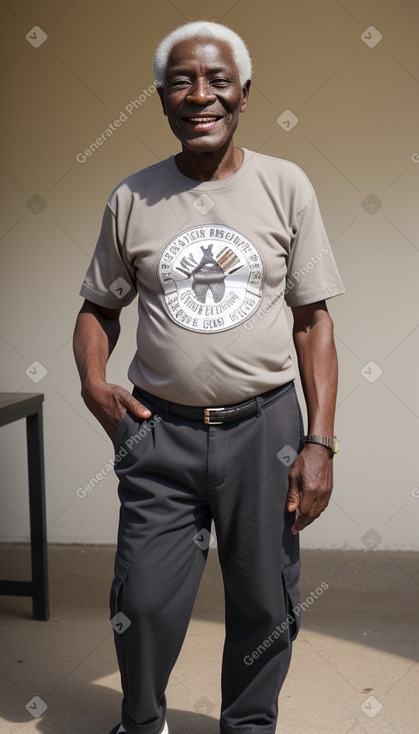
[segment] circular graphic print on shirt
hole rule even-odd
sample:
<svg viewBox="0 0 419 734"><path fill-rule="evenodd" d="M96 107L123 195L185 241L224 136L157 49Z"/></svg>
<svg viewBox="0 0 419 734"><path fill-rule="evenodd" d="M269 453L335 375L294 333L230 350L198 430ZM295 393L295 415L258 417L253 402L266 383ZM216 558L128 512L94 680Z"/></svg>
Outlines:
<svg viewBox="0 0 419 734"><path fill-rule="evenodd" d="M264 271L262 258L253 243L235 229L223 225L209 224L204 226L189 228L172 240L163 251L158 264L158 277L163 289L166 308L172 320L183 328L203 333L215 333L233 328L249 318L260 305L264 278Z"/></svg>

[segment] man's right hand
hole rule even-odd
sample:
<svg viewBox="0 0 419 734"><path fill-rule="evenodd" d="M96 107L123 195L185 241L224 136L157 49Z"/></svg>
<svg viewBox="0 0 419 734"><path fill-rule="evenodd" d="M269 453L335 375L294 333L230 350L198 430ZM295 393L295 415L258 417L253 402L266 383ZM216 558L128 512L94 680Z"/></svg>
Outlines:
<svg viewBox="0 0 419 734"><path fill-rule="evenodd" d="M121 309L111 309L103 307L86 300L77 318L73 339L74 353L82 384L82 396L86 405L102 426L110 438L114 440L117 427L125 413L127 409L133 414L144 420L152 415L150 410L137 401L130 392L123 387L106 382L106 364L109 357L118 340L120 329L119 317Z"/></svg>
<svg viewBox="0 0 419 734"><path fill-rule="evenodd" d="M92 384L86 382L82 389L82 396L86 405L102 426L113 442L117 428L127 409L133 414L142 419L148 418L152 415L151 411L134 398L132 394L123 387L103 381L97 381Z"/></svg>

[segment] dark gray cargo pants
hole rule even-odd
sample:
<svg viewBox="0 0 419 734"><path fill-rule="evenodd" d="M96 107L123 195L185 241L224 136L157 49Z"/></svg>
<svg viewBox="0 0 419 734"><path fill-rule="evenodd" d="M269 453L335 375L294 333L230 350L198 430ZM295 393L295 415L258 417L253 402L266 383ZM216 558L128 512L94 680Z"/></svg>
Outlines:
<svg viewBox="0 0 419 734"><path fill-rule="evenodd" d="M260 396L258 415L222 425L211 425L172 416L165 412L166 402L157 399L152 403L134 389L134 393L153 413L153 418L142 421L126 413L117 429L115 470L119 480L120 518L114 580L111 591L111 617L123 689L122 722L129 734L160 734L166 714L165 688L183 642L206 559L212 517L216 528L219 558L225 587L226 633L222 668L222 706L220 726L221 734L274 734L278 711L277 698L289 667L292 641L297 634L298 616L291 611L299 602L299 540L289 531L295 517L285 509L289 468L303 441L301 417L293 382Z"/></svg>

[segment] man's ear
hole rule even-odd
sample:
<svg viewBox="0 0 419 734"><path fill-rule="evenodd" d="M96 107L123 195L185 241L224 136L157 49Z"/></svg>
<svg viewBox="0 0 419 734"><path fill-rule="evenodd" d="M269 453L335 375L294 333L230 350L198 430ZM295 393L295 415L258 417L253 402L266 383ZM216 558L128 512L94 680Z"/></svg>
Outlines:
<svg viewBox="0 0 419 734"><path fill-rule="evenodd" d="M164 92L164 87L160 86L156 88L158 89L157 90L162 106L164 114L167 116L166 107L165 109Z"/></svg>
<svg viewBox="0 0 419 734"><path fill-rule="evenodd" d="M249 92L251 84L251 80L248 80L242 88L242 101L241 105L240 110L241 113L245 111L247 106L249 96Z"/></svg>

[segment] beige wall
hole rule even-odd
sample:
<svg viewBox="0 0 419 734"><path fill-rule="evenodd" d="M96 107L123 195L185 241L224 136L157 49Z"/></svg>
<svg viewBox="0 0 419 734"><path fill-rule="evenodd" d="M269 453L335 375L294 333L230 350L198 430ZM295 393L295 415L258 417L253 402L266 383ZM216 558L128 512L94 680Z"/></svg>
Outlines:
<svg viewBox="0 0 419 734"><path fill-rule="evenodd" d="M215 0L207 17L230 25L246 38L254 57L255 72L249 109L243 117L236 142L266 154L291 159L305 170L316 188L325 221L348 293L329 304L335 323L341 365L337 430L343 450L336 460L336 487L329 511L303 535L306 547L418 549L419 478L418 473L418 300L419 60L417 48L419 5L413 0L296 0L292 2ZM188 19L197 19L196 3L191 0L55 1L8 0L0 5L0 24L3 29L0 90L3 107L1 123L4 148L0 179L3 209L0 234L2 265L1 311L2 391L45 392L45 441L49 536L51 541L114 542L117 520L115 477L110 473L82 500L76 494L112 456L111 446L82 403L71 348L72 327L81 303L77 293L94 246L106 197L121 178L178 150L155 95L149 96L93 155L80 164L76 159L153 81L151 62L154 47L162 35ZM1 540L27 539L28 529L24 450L24 423L2 428ZM124 312L122 340L110 364L109 379L127 385L126 368L132 352L136 310L134 305ZM294 128L286 132L276 120L287 109L300 120ZM36 385L25 372L37 360L47 373ZM38 49L39 30L28 34L37 25L48 35Z"/></svg>

